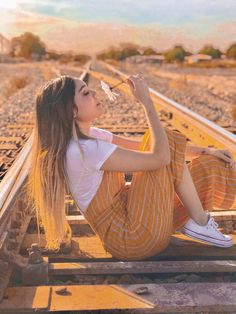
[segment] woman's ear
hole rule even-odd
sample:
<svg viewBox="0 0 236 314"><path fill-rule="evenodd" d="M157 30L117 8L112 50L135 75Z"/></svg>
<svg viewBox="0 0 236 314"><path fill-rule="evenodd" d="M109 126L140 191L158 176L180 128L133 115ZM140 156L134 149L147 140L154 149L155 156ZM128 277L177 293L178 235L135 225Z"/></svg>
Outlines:
<svg viewBox="0 0 236 314"><path fill-rule="evenodd" d="M77 110L75 108L73 111L73 118L76 118L77 116Z"/></svg>

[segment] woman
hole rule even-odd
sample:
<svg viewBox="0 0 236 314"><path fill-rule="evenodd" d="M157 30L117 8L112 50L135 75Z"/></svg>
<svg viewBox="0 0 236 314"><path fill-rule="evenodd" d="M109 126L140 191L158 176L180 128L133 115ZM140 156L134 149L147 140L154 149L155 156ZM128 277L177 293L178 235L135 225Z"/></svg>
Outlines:
<svg viewBox="0 0 236 314"><path fill-rule="evenodd" d="M80 79L67 76L62 76L47 83L38 94L36 100L36 124L33 161L30 177L30 192L35 201L38 219L42 222L45 232L47 249L56 250L71 240L71 229L66 219L65 206L65 190L69 189L80 210L96 234L100 237L105 249L116 258L121 260L144 259L160 252L169 244L171 234L177 229L196 239L200 239L209 244L222 247L229 247L233 245L231 237L223 234L217 229L217 225L208 212L214 205L227 210L233 204L236 192L236 168L231 154L227 151L187 146L187 138L179 132L163 128L152 102L147 84L140 75L130 76L127 82L134 97L143 105L150 128L145 134L141 143L129 140L102 129L92 127L93 121L105 112L105 108L102 102L97 99L95 91L91 89ZM124 172L133 172L131 186L125 185ZM196 157L187 165L185 161L185 154Z"/></svg>

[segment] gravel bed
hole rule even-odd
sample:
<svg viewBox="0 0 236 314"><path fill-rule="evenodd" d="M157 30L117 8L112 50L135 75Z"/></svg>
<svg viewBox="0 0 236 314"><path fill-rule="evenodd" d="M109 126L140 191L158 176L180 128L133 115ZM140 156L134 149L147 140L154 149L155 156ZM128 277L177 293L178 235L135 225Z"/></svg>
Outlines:
<svg viewBox="0 0 236 314"><path fill-rule="evenodd" d="M226 106L234 95L230 93L226 96L220 96L211 92L209 87L205 87L192 81L182 88L178 90L170 87L171 79L164 77L158 77L151 74L148 67L140 66L134 66L134 69L129 69L128 73L142 73L146 78L150 86L169 97L183 104L193 110L202 114L216 122L232 123L236 128L236 124L230 120L229 107ZM236 278L235 274L193 274L151 275L129 275L87 276L83 275L64 280L56 280L52 283L56 285L77 284L133 284L162 283L195 282L235 282ZM29 75L30 79L30 84L15 93L10 97L6 99L0 98L0 124L1 136L8 135L7 125L11 123L15 123L20 115L26 114L33 118L35 107L34 98L37 89L46 81L41 68L35 67L25 68L25 75ZM105 104L106 108L106 112L95 121L94 125L98 126L107 124L118 125L131 125L135 126L143 124L147 124L145 113L141 104L134 99L130 99L127 95L120 93L120 97L114 102L110 102L100 87L100 82L96 79L90 77L88 83L90 87L96 89L97 93L97 98ZM5 78L0 81L0 94L1 94L8 79ZM5 75L9 70L9 75L15 75L15 71L12 71L12 68L5 66L4 71ZM234 81L234 76L226 75ZM138 133L132 136L141 136ZM77 77L79 73L74 73ZM97 312L102 313L102 311Z"/></svg>
<svg viewBox="0 0 236 314"><path fill-rule="evenodd" d="M9 79L14 76L26 76L29 78L29 82L24 88L16 90L11 96L7 97L2 96L0 102L0 132L1 136L7 136L12 132L8 130L7 125L17 123L17 120L22 116L30 122L32 121L34 115L35 107L35 95L37 90L45 81L45 79L40 68L31 66L23 68L15 66L15 71L12 65L7 66L9 67L5 66L5 73L7 76L9 72ZM5 78L3 82L0 86L0 94L3 95L6 84L8 83Z"/></svg>
<svg viewBox="0 0 236 314"><path fill-rule="evenodd" d="M232 130L236 132L236 121L233 120L232 114L232 110L236 105L236 69L216 69L182 68L172 65L167 65L159 66L155 64L130 64L122 62L116 67L128 74L142 74L147 81L148 85L169 98L183 105L213 122L232 131ZM111 71L105 70L107 74L111 75Z"/></svg>
<svg viewBox="0 0 236 314"><path fill-rule="evenodd" d="M102 125L106 124L115 125L126 125L135 126L140 125L147 124L147 120L143 106L136 100L132 96L131 98L127 95L123 93L119 92L119 96L114 102L110 101L103 91L100 86L100 81L91 77L90 77L88 83L90 87L95 89L97 93L97 98L105 104L106 108L106 112L95 121L95 125Z"/></svg>
<svg viewBox="0 0 236 314"><path fill-rule="evenodd" d="M120 96L113 102L108 99L108 98L102 89L99 80L94 78L90 76L88 82L89 87L96 90L98 100L103 102L106 108L105 113L98 118L94 121L94 126L100 127L104 125L135 126L140 126L144 125L148 126L148 124L143 106L139 102L125 94L120 92L118 92ZM132 134L126 132L121 134L125 136L140 137L140 133L133 133Z"/></svg>
<svg viewBox="0 0 236 314"><path fill-rule="evenodd" d="M54 279L52 283L56 285L71 284L109 284L149 284L156 283L160 284L165 283L174 283L183 282L187 283L204 282L236 282L236 274L217 273L219 274L204 273L200 274L194 273L184 273L180 274L135 274L113 275L71 275L70 281L67 275L64 280Z"/></svg>
<svg viewBox="0 0 236 314"><path fill-rule="evenodd" d="M85 284L133 284L162 283L194 282L235 282L236 278L235 274L198 274L193 273L189 274L147 275L149 274L141 275L103 275L99 276L91 275L90 276L82 275L69 278L62 280L55 279L52 283L56 285ZM95 121L94 125L99 126L108 124L113 125L128 125L135 126L143 124L147 124L147 121L144 110L141 104L133 98L131 98L117 90L120 95L115 102L111 102L104 93L100 86L100 81L90 76L88 83L89 87L95 89L97 93L97 98L105 104L106 108L106 112ZM97 71L101 70L106 74L111 75L111 72L102 68L103 67L96 66ZM151 82L150 77L147 81ZM134 71L133 73L139 73Z"/></svg>
<svg viewBox="0 0 236 314"><path fill-rule="evenodd" d="M0 132L1 136L7 136L11 134L11 131L6 127L10 124L17 123L17 120L24 120L27 122L32 123L34 118L35 112L35 98L37 90L48 80L52 77L55 77L55 73L52 72L52 68L56 66L55 63L27 63L25 64L0 64L0 74L2 74L0 82ZM4 96L4 89L6 89L10 81L13 77L27 77L29 82L24 88L13 91L9 97ZM79 76L79 68L77 72L73 74Z"/></svg>

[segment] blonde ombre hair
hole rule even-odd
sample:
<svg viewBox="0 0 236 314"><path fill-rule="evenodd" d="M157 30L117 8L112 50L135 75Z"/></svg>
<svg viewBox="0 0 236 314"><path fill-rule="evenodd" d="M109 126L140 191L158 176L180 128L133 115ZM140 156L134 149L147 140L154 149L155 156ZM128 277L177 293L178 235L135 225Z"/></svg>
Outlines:
<svg viewBox="0 0 236 314"><path fill-rule="evenodd" d="M67 176L65 168L65 158L67 147L72 136L79 144L78 139L94 139L91 137L87 136L81 132L78 125L73 118L74 110L78 110L74 102L75 88L75 81L73 77L67 76L60 76L60 77L49 81L39 91L36 96L36 116L31 169L29 175L29 180L27 185L29 198L34 204L36 214L39 234L39 225L43 226L46 240L46 249L51 250L59 250L61 245L70 243L72 232L66 218L65 199L66 192L68 191L67 180Z"/></svg>

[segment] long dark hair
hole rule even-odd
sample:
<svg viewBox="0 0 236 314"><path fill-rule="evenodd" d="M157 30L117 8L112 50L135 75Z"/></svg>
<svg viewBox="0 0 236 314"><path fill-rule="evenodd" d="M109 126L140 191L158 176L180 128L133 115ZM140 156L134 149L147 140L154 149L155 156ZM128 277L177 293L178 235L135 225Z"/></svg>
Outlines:
<svg viewBox="0 0 236 314"><path fill-rule="evenodd" d="M32 165L29 176L28 186L29 198L34 201L37 217L38 226L41 224L44 228L46 240L46 249L52 250L56 250L60 249L60 245L69 243L72 235L71 229L66 219L65 202L65 197L67 186L67 176L65 168L65 155L69 142L72 136L78 143L78 139L94 139L86 135L81 132L73 117L74 112L77 108L74 102L75 88L75 78L68 76L61 76L57 78L49 81L39 90L36 96L36 115L32 161Z"/></svg>

